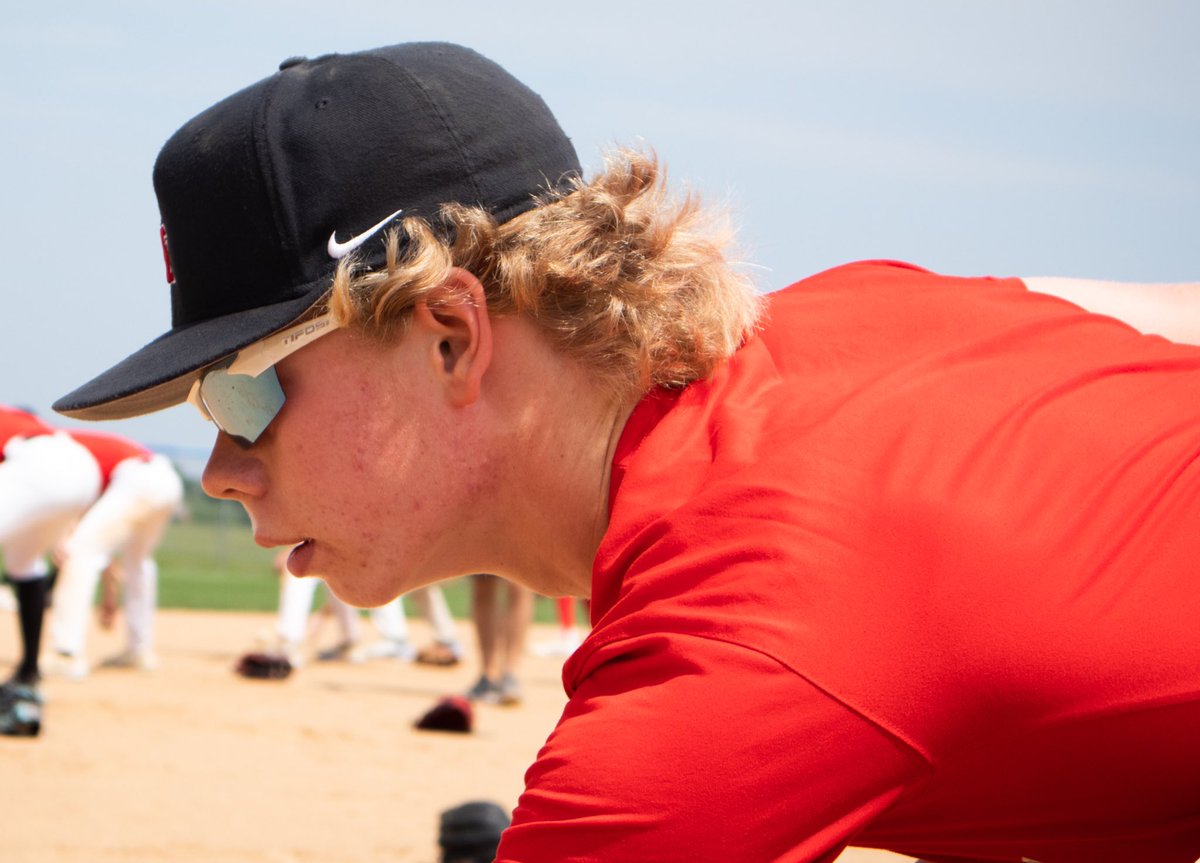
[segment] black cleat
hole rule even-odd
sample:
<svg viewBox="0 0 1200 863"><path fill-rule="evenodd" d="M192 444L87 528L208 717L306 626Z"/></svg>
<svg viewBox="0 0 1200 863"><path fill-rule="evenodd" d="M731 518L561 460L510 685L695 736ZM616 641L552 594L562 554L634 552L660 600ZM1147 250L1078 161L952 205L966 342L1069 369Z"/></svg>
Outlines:
<svg viewBox="0 0 1200 863"><path fill-rule="evenodd" d="M40 734L42 713L41 704L37 701L21 698L13 698L0 709L0 735L12 736L35 737Z"/></svg>

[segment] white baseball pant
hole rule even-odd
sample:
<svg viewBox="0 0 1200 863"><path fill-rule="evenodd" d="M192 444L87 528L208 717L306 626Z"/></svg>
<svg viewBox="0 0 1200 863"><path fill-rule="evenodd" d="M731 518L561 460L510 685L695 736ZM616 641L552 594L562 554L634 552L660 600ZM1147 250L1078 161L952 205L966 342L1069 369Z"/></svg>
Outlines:
<svg viewBox="0 0 1200 863"><path fill-rule="evenodd" d="M283 579L277 623L277 633L282 643L293 645L300 645L308 634L308 621L317 588L323 582L313 577L299 578L288 575ZM434 630L436 641L445 644L457 644L458 638L456 627L440 586L427 586L409 593ZM409 630L403 606L403 597L398 597L383 606L368 610L372 624L382 638L403 643L408 640ZM361 628L358 611L327 590L326 599L336 619L344 641L355 642L360 640Z"/></svg>
<svg viewBox="0 0 1200 863"><path fill-rule="evenodd" d="M179 510L183 496L183 483L168 458L155 454L148 458L129 458L115 465L108 488L83 516L63 546L64 558L52 604L51 635L56 651L84 657L94 595L103 570L119 555L124 573L124 603L128 650L145 653L153 648L158 571L154 553L172 516Z"/></svg>
<svg viewBox="0 0 1200 863"><path fill-rule="evenodd" d="M46 557L63 539L99 493L101 478L97 463L88 450L63 432L26 438L12 438L4 447L4 459L0 464L0 545L3 549L5 570L13 580L30 580L46 576L48 569Z"/></svg>

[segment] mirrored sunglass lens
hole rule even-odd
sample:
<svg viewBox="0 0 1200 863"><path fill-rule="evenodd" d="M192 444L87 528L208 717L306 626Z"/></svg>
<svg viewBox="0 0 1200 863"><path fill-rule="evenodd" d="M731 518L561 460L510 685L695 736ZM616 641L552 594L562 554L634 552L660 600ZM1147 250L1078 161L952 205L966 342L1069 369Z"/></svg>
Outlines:
<svg viewBox="0 0 1200 863"><path fill-rule="evenodd" d="M200 387L200 395L215 424L226 433L254 443L278 413L285 399L273 367L269 368L257 377L233 374L224 369L214 370L205 375Z"/></svg>

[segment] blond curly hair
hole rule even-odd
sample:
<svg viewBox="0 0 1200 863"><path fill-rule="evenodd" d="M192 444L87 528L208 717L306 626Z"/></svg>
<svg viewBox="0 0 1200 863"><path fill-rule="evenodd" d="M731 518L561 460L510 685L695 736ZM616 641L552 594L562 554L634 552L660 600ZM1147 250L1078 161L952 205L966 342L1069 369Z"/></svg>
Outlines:
<svg viewBox="0 0 1200 863"><path fill-rule="evenodd" d="M482 208L448 204L440 213L450 231L440 232L421 219L407 218L387 237L386 269L365 272L352 261L343 261L335 277L328 306L342 324L385 336L407 322L413 304L443 284L450 268L460 267L474 274L484 286L489 311L495 315L523 314L536 323L554 346L595 373L598 384L618 399L637 398L654 387L680 387L708 376L753 333L763 304L750 279L731 264L727 254L733 233L723 213L702 206L695 194L673 197L667 189L665 171L653 154L621 149L607 156L604 170L589 182L579 179L567 191L549 196L537 207L499 226Z"/></svg>

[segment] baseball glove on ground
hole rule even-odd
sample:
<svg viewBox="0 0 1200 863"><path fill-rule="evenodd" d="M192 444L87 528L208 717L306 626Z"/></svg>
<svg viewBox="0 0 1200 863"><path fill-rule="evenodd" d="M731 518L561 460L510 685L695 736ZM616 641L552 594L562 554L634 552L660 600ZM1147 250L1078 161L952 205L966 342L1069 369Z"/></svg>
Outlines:
<svg viewBox="0 0 1200 863"><path fill-rule="evenodd" d="M419 729L467 733L471 731L473 723L473 711L470 702L462 696L450 696L441 699L436 705L425 713L414 725Z"/></svg>
<svg viewBox="0 0 1200 863"><path fill-rule="evenodd" d="M235 672L244 677L252 679L262 679L279 680L288 678L293 670L293 666L286 656L276 653L260 652L249 652L240 658L235 668Z"/></svg>

